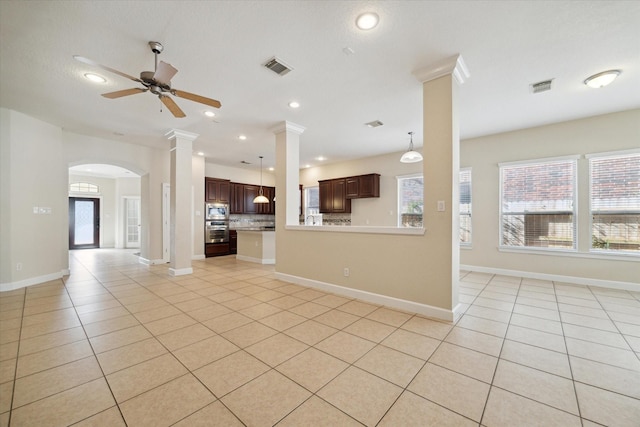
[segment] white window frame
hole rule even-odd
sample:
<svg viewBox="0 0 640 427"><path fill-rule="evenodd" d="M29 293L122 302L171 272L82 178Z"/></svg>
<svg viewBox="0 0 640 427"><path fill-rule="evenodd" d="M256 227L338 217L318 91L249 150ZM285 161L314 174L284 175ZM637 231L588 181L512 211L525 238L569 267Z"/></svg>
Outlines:
<svg viewBox="0 0 640 427"><path fill-rule="evenodd" d="M558 252L577 253L579 245L579 234L578 195L579 191L578 184L578 168L577 161L581 155L566 156L526 160L510 162L503 162L498 164L499 168L499 195L498 218L498 248L501 250L509 250L531 252ZM572 204L573 244L572 248L547 247L531 246L515 246L503 244L503 214L503 195L504 191L503 184L503 172L504 168L516 166L532 166L556 163L562 163L565 162L573 162L573 197Z"/></svg>
<svg viewBox="0 0 640 427"><path fill-rule="evenodd" d="M592 160L601 160L640 155L640 150L627 150L610 152L594 153L585 155L585 157L588 161L589 186L588 190L589 198L589 234L590 238L589 247L589 252L593 254L601 255L606 257L617 256L621 255L626 256L640 257L640 252L608 249L594 248L592 243L593 229L593 222L594 212L592 208L592 193L593 187L592 164Z"/></svg>
<svg viewBox="0 0 640 427"><path fill-rule="evenodd" d="M473 205L473 192L472 181L473 183L472 169L472 167L460 168L460 175L464 172L469 172L469 188L470 204L469 202L470 207L468 215L469 217L470 230L469 233L469 238L468 242L463 242L460 239L460 246L468 248L472 246L473 238L473 227L472 223ZM459 214L461 220L463 214L461 208ZM460 219L460 225L462 222Z"/></svg>
<svg viewBox="0 0 640 427"><path fill-rule="evenodd" d="M422 173L416 173L412 174L396 176L397 186L396 184L397 200L397 205L396 209L397 215L397 227L400 228L411 228L402 226L402 212L401 189L401 181L406 179L421 178L423 179L423 204L424 202L424 177ZM423 206L423 223L422 227L424 227L424 203Z"/></svg>

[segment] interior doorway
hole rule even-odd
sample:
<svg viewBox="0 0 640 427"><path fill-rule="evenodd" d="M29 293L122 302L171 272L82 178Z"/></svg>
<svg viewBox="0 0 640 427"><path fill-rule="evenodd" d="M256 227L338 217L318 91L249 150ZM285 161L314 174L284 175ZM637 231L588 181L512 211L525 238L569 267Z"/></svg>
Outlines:
<svg viewBox="0 0 640 427"><path fill-rule="evenodd" d="M140 197L124 197L125 207L125 228L126 232L125 241L125 248L140 248Z"/></svg>
<svg viewBox="0 0 640 427"><path fill-rule="evenodd" d="M69 249L100 248L100 199L96 198L80 197L69 197Z"/></svg>

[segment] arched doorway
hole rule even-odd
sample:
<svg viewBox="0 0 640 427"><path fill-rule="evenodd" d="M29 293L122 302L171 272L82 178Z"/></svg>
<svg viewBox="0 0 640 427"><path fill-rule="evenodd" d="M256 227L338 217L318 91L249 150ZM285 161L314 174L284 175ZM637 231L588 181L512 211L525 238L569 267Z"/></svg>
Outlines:
<svg viewBox="0 0 640 427"><path fill-rule="evenodd" d="M69 166L69 249L96 248L140 248L141 208L141 192L140 175L129 169L120 166L100 163L86 163Z"/></svg>

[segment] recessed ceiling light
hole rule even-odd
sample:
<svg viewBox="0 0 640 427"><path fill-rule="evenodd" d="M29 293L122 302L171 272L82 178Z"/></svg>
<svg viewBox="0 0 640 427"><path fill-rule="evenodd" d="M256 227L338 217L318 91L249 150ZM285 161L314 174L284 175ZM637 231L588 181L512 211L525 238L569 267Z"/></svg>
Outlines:
<svg viewBox="0 0 640 427"><path fill-rule="evenodd" d="M240 135L239 134L238 139L242 140L246 140L247 138L248 137L244 135Z"/></svg>
<svg viewBox="0 0 640 427"><path fill-rule="evenodd" d="M305 168L309 168L312 166L310 164L306 164L305 167Z"/></svg>
<svg viewBox="0 0 640 427"><path fill-rule="evenodd" d="M196 153L198 154L196 155L200 156L204 156L204 152L200 152L202 151Z"/></svg>
<svg viewBox="0 0 640 427"><path fill-rule="evenodd" d="M322 161L326 160L326 158L322 156L320 156L315 158L317 159L315 160Z"/></svg>
<svg viewBox="0 0 640 427"><path fill-rule="evenodd" d="M85 73L84 76L87 79L93 82L98 83L106 83L106 79L103 77L99 75L92 73Z"/></svg>
<svg viewBox="0 0 640 427"><path fill-rule="evenodd" d="M601 72L593 75L584 80L584 84L592 88L600 88L608 85L614 81L621 72L620 70L609 70L607 71Z"/></svg>
<svg viewBox="0 0 640 427"><path fill-rule="evenodd" d="M203 113L208 117L213 117L215 116L215 112L208 110Z"/></svg>
<svg viewBox="0 0 640 427"><path fill-rule="evenodd" d="M351 55L355 53L353 49L349 47L344 47L342 50L345 55Z"/></svg>
<svg viewBox="0 0 640 427"><path fill-rule="evenodd" d="M268 169L269 171L273 171L276 169L273 167L269 167Z"/></svg>
<svg viewBox="0 0 640 427"><path fill-rule="evenodd" d="M288 106L295 109L300 107L300 106L299 102L295 101L290 101L288 105L290 105Z"/></svg>
<svg viewBox="0 0 640 427"><path fill-rule="evenodd" d="M377 26L379 20L379 16L375 13L371 12L367 12L362 14L357 17L356 22L357 27L362 30L369 30Z"/></svg>

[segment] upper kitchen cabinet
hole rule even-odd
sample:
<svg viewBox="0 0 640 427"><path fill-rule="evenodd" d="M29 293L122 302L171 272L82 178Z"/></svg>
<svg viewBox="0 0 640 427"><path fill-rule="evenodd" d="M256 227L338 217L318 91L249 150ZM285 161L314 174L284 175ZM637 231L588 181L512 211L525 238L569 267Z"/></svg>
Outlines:
<svg viewBox="0 0 640 427"><path fill-rule="evenodd" d="M244 184L235 183L231 183L230 208L230 214L244 214Z"/></svg>
<svg viewBox="0 0 640 427"><path fill-rule="evenodd" d="M255 214L259 213L258 210L258 205L253 202L254 198L259 195L259 186L253 185L248 185L244 184L243 187L243 196L244 202L243 213L248 214Z"/></svg>
<svg viewBox="0 0 640 427"><path fill-rule="evenodd" d="M380 174L366 174L368 175L363 175L345 178L346 180L346 199L366 198L379 197L380 195L379 191L380 187Z"/></svg>
<svg viewBox="0 0 640 427"><path fill-rule="evenodd" d="M351 200L346 198L346 178L341 178L331 180L319 181L320 213L351 213Z"/></svg>
<svg viewBox="0 0 640 427"><path fill-rule="evenodd" d="M225 180L205 177L205 201L211 203L224 203L228 204L230 201L231 186L229 180Z"/></svg>

